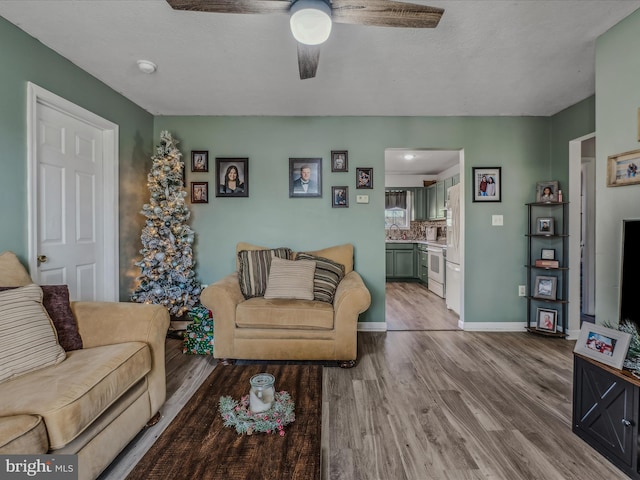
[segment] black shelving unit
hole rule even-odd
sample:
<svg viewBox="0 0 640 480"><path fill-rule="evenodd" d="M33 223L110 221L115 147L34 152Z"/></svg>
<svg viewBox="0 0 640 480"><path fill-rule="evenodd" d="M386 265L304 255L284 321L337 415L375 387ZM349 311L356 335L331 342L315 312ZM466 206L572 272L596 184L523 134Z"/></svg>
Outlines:
<svg viewBox="0 0 640 480"><path fill-rule="evenodd" d="M526 204L528 215L527 248L527 258L525 266L527 270L527 331L540 335L563 338L567 336L568 308L568 208L569 202L534 202ZM555 278L556 285L555 296L541 296L535 290L537 277ZM544 309L556 312L556 328L553 330L538 328L538 309ZM541 249L554 249L558 267L536 266L536 260L541 259ZM548 233L541 232L537 229L538 219L553 218L553 231Z"/></svg>

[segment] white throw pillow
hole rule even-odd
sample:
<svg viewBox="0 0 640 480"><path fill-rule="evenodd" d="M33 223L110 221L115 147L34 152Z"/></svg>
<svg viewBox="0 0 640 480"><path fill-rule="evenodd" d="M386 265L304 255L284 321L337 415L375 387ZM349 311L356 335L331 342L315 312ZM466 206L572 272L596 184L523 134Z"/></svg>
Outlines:
<svg viewBox="0 0 640 480"><path fill-rule="evenodd" d="M293 299L314 300L314 276L317 262L308 260L301 260L297 261L280 259L281 258L274 257L271 262L270 272L264 298L269 299L283 298L284 299Z"/></svg>
<svg viewBox="0 0 640 480"><path fill-rule="evenodd" d="M0 293L0 382L31 371L62 362L66 357L64 349L59 345L53 324L42 304L43 290L37 285L33 284Z"/></svg>

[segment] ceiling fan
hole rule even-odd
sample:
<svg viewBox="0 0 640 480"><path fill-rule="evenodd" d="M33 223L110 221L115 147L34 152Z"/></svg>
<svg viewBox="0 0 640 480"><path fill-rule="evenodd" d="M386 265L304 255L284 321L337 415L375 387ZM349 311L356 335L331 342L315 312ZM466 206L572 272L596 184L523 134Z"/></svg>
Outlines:
<svg viewBox="0 0 640 480"><path fill-rule="evenodd" d="M332 23L355 24L389 27L414 28L433 28L437 26L445 10L438 8L397 1L383 0L166 0L174 10L181 10L223 13L254 14L289 14L292 32L298 43L298 60L300 79L315 78L319 60L320 46L329 37Z"/></svg>

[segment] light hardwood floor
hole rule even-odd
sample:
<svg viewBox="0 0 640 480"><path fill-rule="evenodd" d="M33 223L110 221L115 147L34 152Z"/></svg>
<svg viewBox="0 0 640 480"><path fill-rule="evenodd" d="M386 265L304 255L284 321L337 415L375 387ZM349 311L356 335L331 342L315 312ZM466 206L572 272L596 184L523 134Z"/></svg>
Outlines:
<svg viewBox="0 0 640 480"><path fill-rule="evenodd" d="M399 330L403 331L410 330L459 330L458 324L459 316L446 308L446 301L429 290L419 282L387 282L385 287L386 293L386 307L385 312L387 325L387 329L393 331Z"/></svg>
<svg viewBox="0 0 640 480"><path fill-rule="evenodd" d="M459 480L476 479L509 480L626 479L623 474L571 432L572 353L573 342L536 336L525 333L488 333L444 331L418 332L410 331L381 333L359 332L359 363L354 369L324 368L323 384L322 455L324 480ZM168 379L173 393L162 410L167 420L167 410L176 410L202 382L214 365L212 358L178 355L180 341L168 339ZM142 433L102 477L121 480L161 432L162 425L158 424Z"/></svg>

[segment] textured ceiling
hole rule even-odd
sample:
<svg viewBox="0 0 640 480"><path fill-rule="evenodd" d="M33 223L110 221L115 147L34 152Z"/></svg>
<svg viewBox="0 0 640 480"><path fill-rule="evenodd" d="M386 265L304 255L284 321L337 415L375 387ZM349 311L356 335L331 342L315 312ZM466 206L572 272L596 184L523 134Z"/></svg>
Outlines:
<svg viewBox="0 0 640 480"><path fill-rule="evenodd" d="M640 7L640 0L485 0L413 1L446 9L439 26L434 29L404 29L335 24L330 39L323 45L317 78L300 81L297 69L296 44L290 33L287 15L239 15L173 11L164 0L0 0L0 15L145 109L156 115L347 115L451 116L456 115L552 115L594 93L595 38ZM145 58L159 65L154 75L141 74L135 63Z"/></svg>

